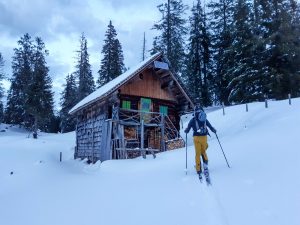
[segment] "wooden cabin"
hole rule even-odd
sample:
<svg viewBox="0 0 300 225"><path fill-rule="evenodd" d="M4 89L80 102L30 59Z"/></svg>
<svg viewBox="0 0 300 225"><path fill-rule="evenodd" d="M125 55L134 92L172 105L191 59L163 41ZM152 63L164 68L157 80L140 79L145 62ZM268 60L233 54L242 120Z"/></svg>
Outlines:
<svg viewBox="0 0 300 225"><path fill-rule="evenodd" d="M184 88L177 76L171 70L167 60L162 53L157 53L98 89L82 100L70 110L70 114L77 116L75 158L87 158L91 162L95 162L101 160L132 158L137 156L151 154L155 156L156 153L177 148L184 147L185 144L179 133L180 125L180 115L185 111L193 108L193 103Z"/></svg>

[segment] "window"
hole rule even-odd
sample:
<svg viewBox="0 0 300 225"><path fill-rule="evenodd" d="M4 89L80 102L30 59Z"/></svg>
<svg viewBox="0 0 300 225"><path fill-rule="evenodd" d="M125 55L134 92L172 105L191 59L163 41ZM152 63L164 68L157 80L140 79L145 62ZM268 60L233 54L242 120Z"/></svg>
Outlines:
<svg viewBox="0 0 300 225"><path fill-rule="evenodd" d="M132 102L123 100L122 103L122 108L125 109L131 109L131 103Z"/></svg>
<svg viewBox="0 0 300 225"><path fill-rule="evenodd" d="M145 98L141 98L141 111L146 112L150 112L151 110L151 99Z"/></svg>
<svg viewBox="0 0 300 225"><path fill-rule="evenodd" d="M166 106L159 106L159 109L160 113L164 114L162 115L167 115L168 113L168 107Z"/></svg>

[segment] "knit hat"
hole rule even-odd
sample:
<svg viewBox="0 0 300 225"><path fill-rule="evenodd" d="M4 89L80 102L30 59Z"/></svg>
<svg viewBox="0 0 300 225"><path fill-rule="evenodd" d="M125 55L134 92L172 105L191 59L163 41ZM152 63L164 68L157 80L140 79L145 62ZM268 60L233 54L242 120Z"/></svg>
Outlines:
<svg viewBox="0 0 300 225"><path fill-rule="evenodd" d="M200 106L196 105L194 108L194 113L198 112L198 113L202 110Z"/></svg>

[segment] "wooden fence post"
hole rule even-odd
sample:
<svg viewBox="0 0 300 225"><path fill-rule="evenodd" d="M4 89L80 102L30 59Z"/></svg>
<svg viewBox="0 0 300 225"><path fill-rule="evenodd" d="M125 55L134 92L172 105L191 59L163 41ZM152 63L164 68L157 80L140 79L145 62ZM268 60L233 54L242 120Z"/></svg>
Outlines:
<svg viewBox="0 0 300 225"><path fill-rule="evenodd" d="M225 115L225 110L224 101L222 104L223 111L223 115Z"/></svg>
<svg viewBox="0 0 300 225"><path fill-rule="evenodd" d="M291 94L288 94L289 101L289 105L291 105Z"/></svg>
<svg viewBox="0 0 300 225"><path fill-rule="evenodd" d="M267 95L265 95L265 108L268 108L268 102Z"/></svg>
<svg viewBox="0 0 300 225"><path fill-rule="evenodd" d="M60 162L62 162L62 152L60 152Z"/></svg>
<svg viewBox="0 0 300 225"><path fill-rule="evenodd" d="M248 103L246 103L246 112L248 112Z"/></svg>

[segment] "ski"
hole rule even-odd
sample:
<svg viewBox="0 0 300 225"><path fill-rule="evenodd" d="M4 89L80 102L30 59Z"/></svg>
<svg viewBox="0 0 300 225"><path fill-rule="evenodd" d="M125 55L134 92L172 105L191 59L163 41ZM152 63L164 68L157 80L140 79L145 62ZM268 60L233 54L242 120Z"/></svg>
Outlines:
<svg viewBox="0 0 300 225"><path fill-rule="evenodd" d="M203 182L202 173L198 173L198 177L200 182L202 183Z"/></svg>
<svg viewBox="0 0 300 225"><path fill-rule="evenodd" d="M204 164L204 174L206 182L208 186L211 185L211 181L209 173L208 166Z"/></svg>

